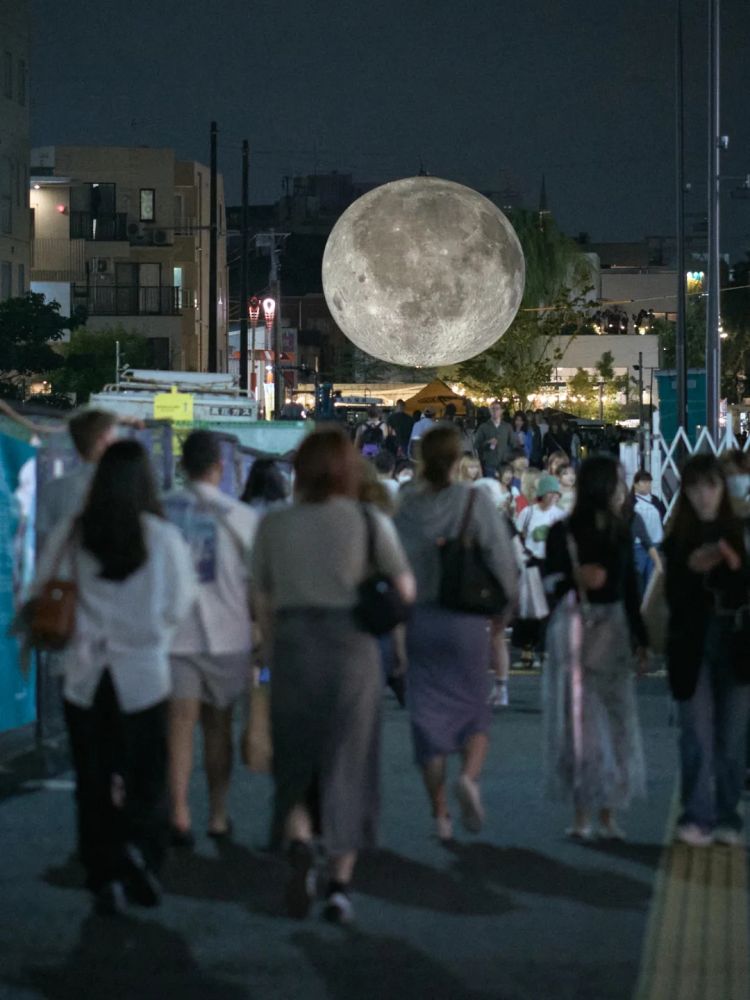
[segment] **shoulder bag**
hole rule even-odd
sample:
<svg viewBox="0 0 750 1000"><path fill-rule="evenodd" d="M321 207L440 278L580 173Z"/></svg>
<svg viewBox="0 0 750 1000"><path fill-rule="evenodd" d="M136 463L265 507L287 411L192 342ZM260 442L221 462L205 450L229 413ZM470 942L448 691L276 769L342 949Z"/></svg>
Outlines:
<svg viewBox="0 0 750 1000"><path fill-rule="evenodd" d="M471 514L476 496L475 488L471 490L457 538L445 540L440 545L440 579L439 604L446 609L465 613L492 616L502 613L509 603L502 585L488 566L482 549L470 531Z"/></svg>
<svg viewBox="0 0 750 1000"><path fill-rule="evenodd" d="M36 595L29 599L23 611L22 617L25 621L29 645L41 650L52 651L60 651L67 647L73 636L75 628L77 597L78 592L75 555L72 560L73 568L72 579L66 580L59 577L60 566L67 548L72 547L77 528L76 524L60 547L50 570L49 577Z"/></svg>
<svg viewBox="0 0 750 1000"><path fill-rule="evenodd" d="M409 608L400 595L391 577L378 571L377 566L375 540L375 529L370 512L365 505L360 505L366 522L367 544L367 576L358 588L358 602L354 609L355 619L362 630L376 636L384 635L408 620Z"/></svg>

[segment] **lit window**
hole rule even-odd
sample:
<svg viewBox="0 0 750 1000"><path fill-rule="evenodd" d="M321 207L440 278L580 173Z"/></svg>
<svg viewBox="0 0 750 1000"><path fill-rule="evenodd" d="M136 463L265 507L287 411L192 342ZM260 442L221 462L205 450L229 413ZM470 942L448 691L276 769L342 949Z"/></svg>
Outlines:
<svg viewBox="0 0 750 1000"><path fill-rule="evenodd" d="M140 221L155 221L155 189L140 189Z"/></svg>

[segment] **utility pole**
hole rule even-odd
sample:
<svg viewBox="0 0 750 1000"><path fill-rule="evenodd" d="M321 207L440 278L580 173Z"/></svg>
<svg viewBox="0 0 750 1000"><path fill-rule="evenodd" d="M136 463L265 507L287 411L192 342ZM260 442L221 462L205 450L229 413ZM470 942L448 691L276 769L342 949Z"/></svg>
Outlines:
<svg viewBox="0 0 750 1000"><path fill-rule="evenodd" d="M281 332L282 312L280 270L278 256L280 252L277 248L277 234L271 229L271 256L270 283L276 302L275 320L273 344L274 364L274 417L278 420L280 416L284 397L284 382L281 364L282 342Z"/></svg>
<svg viewBox="0 0 750 1000"><path fill-rule="evenodd" d="M677 426L686 432L688 427L687 397L686 296L685 223L684 135L684 55L683 32L683 0L676 0L675 77L676 177L676 228L677 250L677 281L676 354L676 384Z"/></svg>
<svg viewBox="0 0 750 1000"><path fill-rule="evenodd" d="M241 230L241 264L240 299L240 335L239 356L240 392L248 394L248 259L249 255L248 244L249 235L248 228L249 151L249 145L248 140L243 140L242 149L242 207Z"/></svg>
<svg viewBox="0 0 750 1000"><path fill-rule="evenodd" d="M642 352L639 352L638 359L638 381L639 403L639 440L642 440L643 430L643 356Z"/></svg>
<svg viewBox="0 0 750 1000"><path fill-rule="evenodd" d="M218 240L217 172L217 123L212 120L210 130L210 194L209 269L209 306L208 329L208 347L207 368L209 372L217 372L218 366L217 340L218 300L217 290Z"/></svg>
<svg viewBox="0 0 750 1000"><path fill-rule="evenodd" d="M719 196L720 154L724 141L719 133L720 101L720 0L709 0L709 116L708 203L708 258L707 271L708 293L706 323L706 393L707 427L715 442L718 438L720 397L720 353L719 330L720 300L720 205Z"/></svg>

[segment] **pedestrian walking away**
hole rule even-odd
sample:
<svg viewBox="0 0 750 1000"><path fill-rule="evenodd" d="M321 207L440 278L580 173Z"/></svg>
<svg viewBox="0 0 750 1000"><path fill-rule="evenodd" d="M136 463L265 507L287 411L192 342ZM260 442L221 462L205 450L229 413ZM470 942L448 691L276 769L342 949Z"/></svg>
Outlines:
<svg viewBox="0 0 750 1000"><path fill-rule="evenodd" d="M545 588L553 608L547 630L543 688L546 788L550 795L573 801L574 818L568 834L586 841L596 835L591 821L598 813L599 835L606 839L622 839L624 834L617 822L616 811L627 807L634 796L645 794L645 769L635 692L635 671L645 666L647 636L641 616L628 527L622 509L628 492L617 461L604 454L585 460L579 472L576 501L569 519L555 524L549 533L543 571Z"/></svg>
<svg viewBox="0 0 750 1000"><path fill-rule="evenodd" d="M182 469L188 484L165 499L166 516L180 529L191 551L199 585L197 600L190 615L179 627L172 643L170 662L173 686L169 709L170 782L172 843L187 848L194 842L188 792L193 763L193 735L199 720L203 731L204 755L209 797L208 835L215 838L226 837L232 831L226 805L232 766L232 715L235 702L248 691L251 671L252 637L249 596L249 559L259 513L251 507L224 494L219 488L224 469L219 437L208 430L195 430L186 438L182 451Z"/></svg>
<svg viewBox="0 0 750 1000"><path fill-rule="evenodd" d="M120 441L110 446L99 462L83 512L74 522L60 523L50 536L38 568L38 587L53 574L75 580L77 591L76 625L72 641L62 656L65 713L76 780L79 853L86 871L86 882L102 912L120 912L128 899L147 905L159 903L160 889L157 877L167 840L167 700L170 690L168 650L175 629L188 612L197 593L191 556L178 530L163 519L146 451L135 441Z"/></svg>
<svg viewBox="0 0 750 1000"><path fill-rule="evenodd" d="M510 606L517 595L517 573L505 520L484 491L467 482L455 482L462 454L460 435L450 426L438 426L423 438L421 475L412 488L403 497L394 520L417 580L417 605L407 628L407 706L410 712L416 763L421 768L439 839L450 840L453 830L447 795L447 756L458 752L462 756L461 772L454 789L467 830L479 832L484 816L479 783L487 749L491 712L487 696L487 668L490 661L488 618L450 610L440 606L440 542L457 537L473 494L468 532L480 545L487 565L502 584Z"/></svg>
<svg viewBox="0 0 750 1000"><path fill-rule="evenodd" d="M274 797L272 842L286 847L291 866L285 897L290 916L305 917L315 897L314 838L318 836L330 862L324 915L339 923L352 919L350 886L358 851L375 843L379 808L379 759L382 676L376 639L358 625L355 615L360 586L375 570L391 579L404 600L414 599L414 580L390 519L373 507L363 507L357 500L362 459L343 431L327 426L306 437L295 457L295 502L288 508L270 511L259 525L252 558L253 598L270 662ZM368 520L373 533L374 567L368 564Z"/></svg>
<svg viewBox="0 0 750 1000"><path fill-rule="evenodd" d="M676 838L696 847L716 842L728 845L744 845L743 826L739 805L743 787L750 692L750 611L748 604L748 525L734 513L721 462L711 455L694 455L685 465L675 514L664 542L666 599L668 604L667 661L670 686L680 708L681 811Z"/></svg>

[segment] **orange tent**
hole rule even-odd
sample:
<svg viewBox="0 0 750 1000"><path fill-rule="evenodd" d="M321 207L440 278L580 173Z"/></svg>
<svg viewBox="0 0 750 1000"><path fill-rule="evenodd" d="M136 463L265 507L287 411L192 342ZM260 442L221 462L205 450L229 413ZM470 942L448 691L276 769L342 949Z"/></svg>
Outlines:
<svg viewBox="0 0 750 1000"><path fill-rule="evenodd" d="M456 407L457 415L466 415L466 403L464 397L457 395L443 380L437 379L427 385L412 397L405 401L406 412L412 414L416 410L423 410L428 406L434 409L436 416L442 416L447 405L451 403Z"/></svg>

